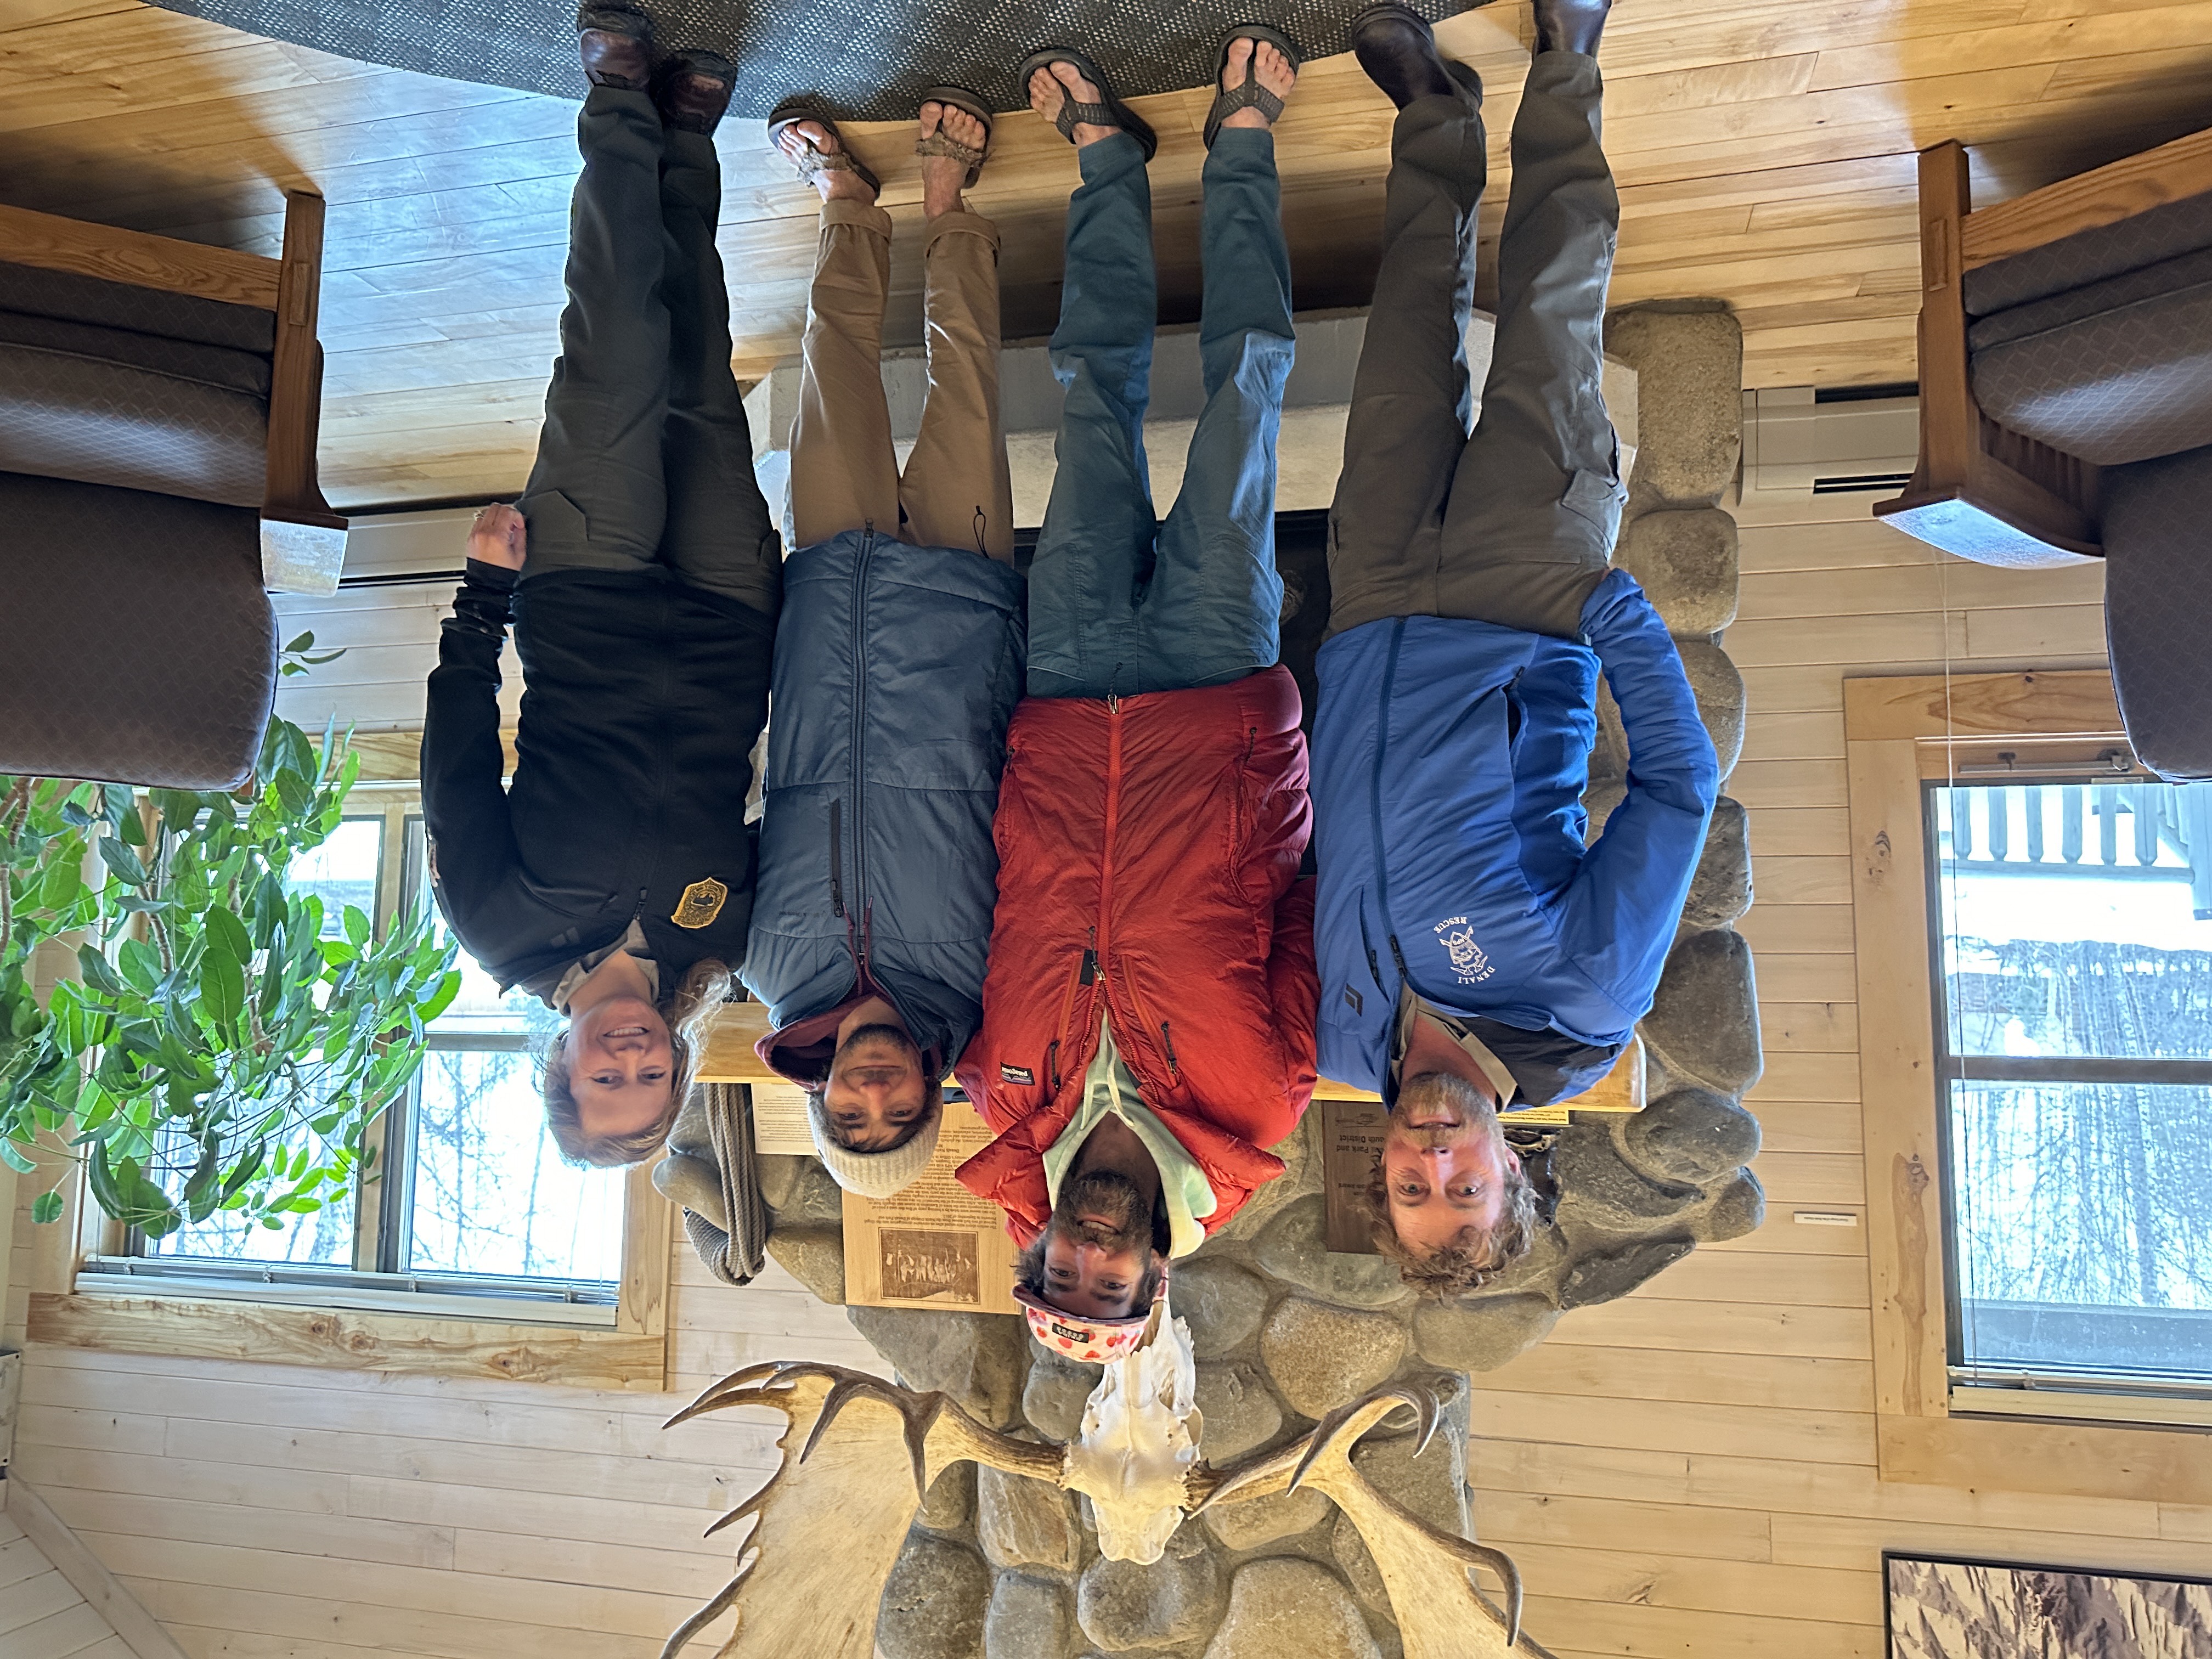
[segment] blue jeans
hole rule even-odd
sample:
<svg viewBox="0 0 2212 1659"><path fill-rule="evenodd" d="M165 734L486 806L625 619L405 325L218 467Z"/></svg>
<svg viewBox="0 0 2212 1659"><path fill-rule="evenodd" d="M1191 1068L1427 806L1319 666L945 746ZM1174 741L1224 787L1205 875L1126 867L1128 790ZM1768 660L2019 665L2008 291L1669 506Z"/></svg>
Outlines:
<svg viewBox="0 0 2212 1659"><path fill-rule="evenodd" d="M1237 128L1221 131L1204 168L1201 360L1206 400L1190 444L1184 484L1164 522L1154 516L1143 441L1157 306L1148 179L1137 142L1121 134L1079 151L1083 183L1070 201L1061 316L1050 348L1054 373L1067 392L1057 443L1058 469L1030 575L1030 696L1100 697L1224 684L1277 662L1282 586L1273 562L1275 453L1284 390L1294 352L1288 265L1271 132Z"/></svg>

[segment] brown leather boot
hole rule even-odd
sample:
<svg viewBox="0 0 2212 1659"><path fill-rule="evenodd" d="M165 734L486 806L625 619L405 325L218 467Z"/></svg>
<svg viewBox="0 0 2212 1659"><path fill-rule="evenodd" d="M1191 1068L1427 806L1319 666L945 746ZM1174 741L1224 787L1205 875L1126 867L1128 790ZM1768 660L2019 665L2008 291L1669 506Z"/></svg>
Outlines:
<svg viewBox="0 0 2212 1659"><path fill-rule="evenodd" d="M600 4L584 7L578 14L580 50L584 73L592 85L641 92L650 88L655 64L651 21L642 11L618 4Z"/></svg>
<svg viewBox="0 0 2212 1659"><path fill-rule="evenodd" d="M1438 53L1431 26L1416 11L1395 0L1383 0L1357 15L1350 26L1350 37L1357 59L1368 76L1401 110L1419 96L1460 94L1462 89Z"/></svg>
<svg viewBox="0 0 2212 1659"><path fill-rule="evenodd" d="M733 86L736 68L730 61L712 52L693 49L673 53L664 64L655 86L655 96L665 127L709 136L727 108Z"/></svg>
<svg viewBox="0 0 2212 1659"><path fill-rule="evenodd" d="M1559 51L1595 57L1612 0L1534 0L1535 52Z"/></svg>

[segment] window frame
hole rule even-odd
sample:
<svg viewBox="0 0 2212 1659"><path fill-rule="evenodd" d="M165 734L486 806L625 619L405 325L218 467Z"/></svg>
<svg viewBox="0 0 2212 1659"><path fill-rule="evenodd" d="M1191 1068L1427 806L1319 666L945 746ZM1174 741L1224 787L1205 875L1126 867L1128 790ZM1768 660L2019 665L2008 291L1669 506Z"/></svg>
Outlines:
<svg viewBox="0 0 2212 1659"><path fill-rule="evenodd" d="M611 1321L586 1322L548 1319L542 1297L483 1296L481 1310L455 1308L456 1297L402 1290L380 1296L358 1267L321 1299L296 1287L258 1295L250 1264L234 1275L205 1274L222 1286L179 1296L178 1280L204 1274L204 1268L162 1277L84 1272L94 1255L162 1262L131 1253L125 1230L88 1202L81 1171L63 1181L64 1217L35 1231L27 1335L33 1341L116 1351L555 1383L605 1389L664 1392L667 1376L667 1311L674 1237L672 1208L651 1183L655 1158L631 1169L625 1182L622 1262ZM348 816L365 818L373 802L386 819L376 921L380 930L407 889L409 817L419 817L419 732L356 736L364 764ZM396 1194L384 1178L386 1119L379 1119L377 1170L357 1188L355 1262L376 1260ZM512 768L513 732L502 733Z"/></svg>
<svg viewBox="0 0 2212 1659"><path fill-rule="evenodd" d="M1941 1094L1948 1086L1936 1027L1938 941L1935 939L1925 783L1981 781L1981 769L2029 758L2036 768L2092 766L2115 749L2130 753L2106 671L1846 678L1844 692L1850 836L1878 1468L1883 1480L2191 1504L2212 1503L2212 1416L2192 1401L2160 1405L2092 1393L1960 1388L1953 1382L1947 1126Z"/></svg>

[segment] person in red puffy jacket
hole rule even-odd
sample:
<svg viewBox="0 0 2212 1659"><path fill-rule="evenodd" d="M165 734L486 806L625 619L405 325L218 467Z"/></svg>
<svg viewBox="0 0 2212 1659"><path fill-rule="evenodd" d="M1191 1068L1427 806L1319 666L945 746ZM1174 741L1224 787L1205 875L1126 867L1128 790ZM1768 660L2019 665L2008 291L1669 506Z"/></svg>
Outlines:
<svg viewBox="0 0 2212 1659"><path fill-rule="evenodd" d="M1036 70L1031 99L1050 119L1067 100L1085 184L1071 203L1062 318L1052 344L1054 370L1067 389L1054 490L1030 576L1030 691L1012 720L994 828L1000 870L981 1027L955 1069L996 1138L958 1170L963 1184L1002 1208L1021 1252L1017 1291L1033 1307L1110 1323L1146 1314L1169 1257L1187 1255L1284 1167L1267 1150L1296 1128L1316 1082L1312 883L1297 879L1311 823L1296 682L1277 661L1282 586L1273 563L1274 446L1294 335L1267 111L1296 76L1274 31L1249 27L1224 44L1224 101L1245 82L1272 89L1268 101L1245 94L1214 134L1206 169L1201 356L1207 392L1180 496L1164 522L1153 517L1141 436L1156 309L1144 145L1087 60L1059 59Z"/></svg>

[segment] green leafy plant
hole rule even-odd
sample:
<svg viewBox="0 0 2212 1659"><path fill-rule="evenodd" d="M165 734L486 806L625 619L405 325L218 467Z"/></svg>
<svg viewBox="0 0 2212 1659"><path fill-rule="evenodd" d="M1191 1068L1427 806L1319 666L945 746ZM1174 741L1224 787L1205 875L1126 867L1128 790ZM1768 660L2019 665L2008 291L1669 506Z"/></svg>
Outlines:
<svg viewBox="0 0 2212 1659"><path fill-rule="evenodd" d="M360 763L330 728L316 745L297 726L271 719L252 778L237 792L134 791L116 786L0 775L0 1158L21 1172L35 1171L34 1148L82 1161L93 1198L106 1213L156 1238L223 1210L273 1228L343 1194L372 1155L368 1130L422 1064L426 1029L459 990L452 942L440 939L432 917L407 910L379 941L367 916L351 905L329 919L319 896L286 890L292 858L319 845L337 828ZM42 1006L32 981L38 946L74 934L76 977L58 980ZM35 1200L34 1218L52 1220L64 1207L58 1190ZM289 659L313 643L306 635L286 648Z"/></svg>

